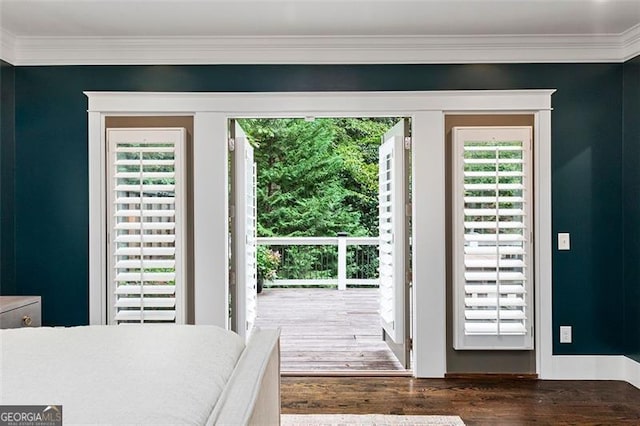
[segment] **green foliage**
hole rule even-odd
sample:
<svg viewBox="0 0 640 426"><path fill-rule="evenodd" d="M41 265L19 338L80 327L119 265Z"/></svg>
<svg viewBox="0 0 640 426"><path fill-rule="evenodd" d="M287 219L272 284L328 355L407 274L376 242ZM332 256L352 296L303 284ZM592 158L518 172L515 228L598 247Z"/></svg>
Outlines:
<svg viewBox="0 0 640 426"><path fill-rule="evenodd" d="M342 173L343 183L349 192L345 202L361 214L360 223L366 231L366 235L373 236L378 235L378 152L383 134L393 126L400 119L386 117L388 118L340 118L331 120L335 133L334 145L339 155L343 158L344 164Z"/></svg>
<svg viewBox="0 0 640 426"><path fill-rule="evenodd" d="M270 249L265 246L258 246L256 255L257 259L257 271L258 277L268 280L274 280L276 277L279 265L280 265L281 259L280 253Z"/></svg>
<svg viewBox="0 0 640 426"><path fill-rule="evenodd" d="M258 148L254 154L258 170L258 233L263 236L331 236L340 231L345 231L355 234L361 234L365 231L359 226L359 213L344 203L349 191L342 184L341 173L343 161L333 148L334 131L329 120L318 120L310 123L300 119L259 119L255 120L244 120L242 124L253 144Z"/></svg>
<svg viewBox="0 0 640 426"><path fill-rule="evenodd" d="M258 232L260 236L335 236L337 232L347 232L350 236L378 235L378 150L382 135L398 120L393 118L340 118L336 119L319 119L309 122L302 119L241 119L241 124L256 149L254 155L258 171Z"/></svg>
<svg viewBox="0 0 640 426"><path fill-rule="evenodd" d="M317 119L311 122L300 119L245 119L239 121L255 149L254 154L258 172L257 204L259 236L334 236L340 231L352 236L378 236L378 151L383 134L397 122L397 118L338 118L333 119ZM279 276L289 278L329 278L337 275L337 258L334 247L294 247L274 247L284 260L279 266ZM378 268L375 260L366 265L350 266L349 275L375 276L376 272L360 268ZM258 251L258 265L263 255ZM377 251L375 247L364 249ZM377 260L377 252L371 255Z"/></svg>
<svg viewBox="0 0 640 426"><path fill-rule="evenodd" d="M337 276L337 250L336 246L297 246L284 246L277 248L283 252L283 262L281 266L279 276L286 279L325 279Z"/></svg>

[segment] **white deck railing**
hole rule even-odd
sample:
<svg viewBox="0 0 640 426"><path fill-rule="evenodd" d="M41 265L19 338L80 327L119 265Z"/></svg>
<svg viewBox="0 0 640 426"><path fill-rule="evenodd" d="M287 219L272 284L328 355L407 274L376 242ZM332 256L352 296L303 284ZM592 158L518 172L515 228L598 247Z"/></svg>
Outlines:
<svg viewBox="0 0 640 426"><path fill-rule="evenodd" d="M378 246L379 241L378 237L356 237L338 236L336 237L257 237L258 245L268 246L274 251L280 253L281 263L276 279L267 285L283 287L304 286L337 286L341 291L350 286L375 286L379 285L378 268L378 250L372 246ZM306 256L302 254L305 248L311 247L322 248L318 250L307 250ZM299 265L289 264L291 258L298 259ZM296 270L299 276L291 276L291 270ZM290 253L291 249L297 251L297 256ZM300 262L302 256L305 261Z"/></svg>

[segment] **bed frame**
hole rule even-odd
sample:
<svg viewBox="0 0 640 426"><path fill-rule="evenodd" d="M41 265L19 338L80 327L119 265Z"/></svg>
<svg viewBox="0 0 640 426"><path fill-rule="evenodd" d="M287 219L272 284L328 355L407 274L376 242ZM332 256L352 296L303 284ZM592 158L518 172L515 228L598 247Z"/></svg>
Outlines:
<svg viewBox="0 0 640 426"><path fill-rule="evenodd" d="M207 424L232 425L280 425L280 363L279 330L265 330L255 329L246 348L242 354L225 390L219 399L217 405L220 409L213 412ZM247 394L246 388L248 383L255 383L251 393Z"/></svg>

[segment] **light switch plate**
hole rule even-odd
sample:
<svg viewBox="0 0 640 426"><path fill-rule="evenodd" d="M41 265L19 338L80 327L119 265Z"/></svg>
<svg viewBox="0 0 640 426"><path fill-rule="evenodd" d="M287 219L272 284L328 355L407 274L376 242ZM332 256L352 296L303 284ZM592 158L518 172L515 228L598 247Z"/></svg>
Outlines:
<svg viewBox="0 0 640 426"><path fill-rule="evenodd" d="M568 233L558 233L558 250L570 250L570 234Z"/></svg>
<svg viewBox="0 0 640 426"><path fill-rule="evenodd" d="M572 327L570 326L560 326L560 343L572 343Z"/></svg>

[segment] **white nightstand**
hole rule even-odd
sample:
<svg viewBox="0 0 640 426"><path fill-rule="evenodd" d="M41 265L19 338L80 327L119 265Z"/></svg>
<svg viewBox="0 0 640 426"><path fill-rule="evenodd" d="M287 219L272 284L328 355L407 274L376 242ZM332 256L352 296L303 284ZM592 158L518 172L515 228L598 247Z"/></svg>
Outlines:
<svg viewBox="0 0 640 426"><path fill-rule="evenodd" d="M0 296L0 329L28 327L37 327L41 326L41 296Z"/></svg>

